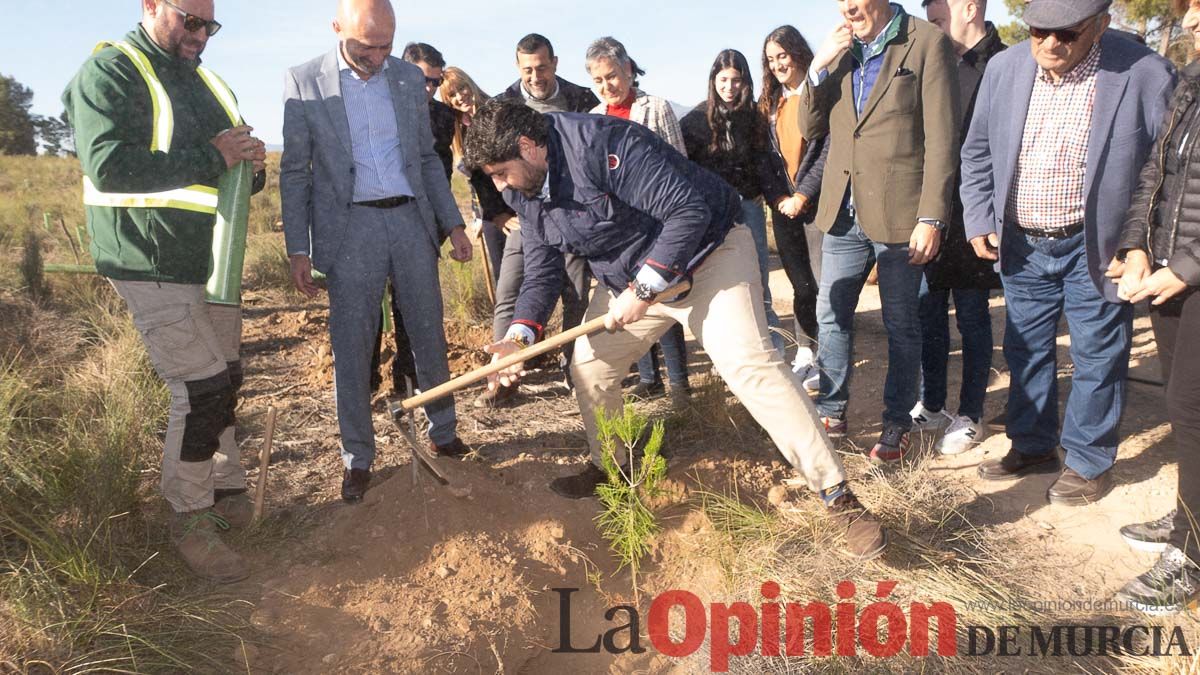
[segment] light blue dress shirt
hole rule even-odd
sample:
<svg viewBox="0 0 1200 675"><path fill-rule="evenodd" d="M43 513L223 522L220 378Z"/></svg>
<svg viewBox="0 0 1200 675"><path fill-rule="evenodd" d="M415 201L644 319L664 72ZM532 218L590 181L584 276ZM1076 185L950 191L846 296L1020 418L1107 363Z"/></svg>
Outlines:
<svg viewBox="0 0 1200 675"><path fill-rule="evenodd" d="M404 170L405 162L391 90L386 73L388 66L386 61L382 71L365 81L346 63L339 47L338 54L341 90L350 130L355 173L353 202L368 201L398 196L413 196L413 192Z"/></svg>

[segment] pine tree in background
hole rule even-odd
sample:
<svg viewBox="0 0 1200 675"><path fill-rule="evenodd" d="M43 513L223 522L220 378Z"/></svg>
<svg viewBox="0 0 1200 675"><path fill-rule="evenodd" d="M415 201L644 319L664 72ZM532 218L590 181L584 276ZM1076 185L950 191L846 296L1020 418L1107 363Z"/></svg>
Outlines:
<svg viewBox="0 0 1200 675"><path fill-rule="evenodd" d="M1135 35L1146 44L1178 65L1186 64L1191 58L1190 42L1181 35L1179 19L1172 11L1171 0L1114 0L1111 12L1113 16L1113 27ZM1002 40L1009 46L1029 38L1028 27L1020 20L1026 0L1004 0L1009 13L1017 19L998 28Z"/></svg>
<svg viewBox="0 0 1200 675"><path fill-rule="evenodd" d="M11 77L0 75L0 155L37 155L35 118L29 113L34 92Z"/></svg>

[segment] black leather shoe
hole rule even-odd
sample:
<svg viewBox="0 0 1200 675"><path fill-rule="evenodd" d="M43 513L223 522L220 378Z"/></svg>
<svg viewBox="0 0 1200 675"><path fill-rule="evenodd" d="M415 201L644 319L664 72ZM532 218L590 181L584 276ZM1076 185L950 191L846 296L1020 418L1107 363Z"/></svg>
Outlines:
<svg viewBox="0 0 1200 675"><path fill-rule="evenodd" d="M979 465L978 474L981 479L991 481L1000 481L1015 480L1027 475L1055 473L1059 471L1061 467L1057 454L1052 451L1042 455L1027 455L1019 452L1012 448L1001 460L987 460Z"/></svg>
<svg viewBox="0 0 1200 675"><path fill-rule="evenodd" d="M472 450L469 446L462 442L460 438L456 437L450 443L443 445L437 445L431 441L430 445L433 452L436 456L449 457L461 457L469 454Z"/></svg>
<svg viewBox="0 0 1200 675"><path fill-rule="evenodd" d="M1050 503L1055 504L1073 506L1079 506L1093 503L1104 497L1112 487L1111 471L1107 471L1093 479L1085 478L1070 468L1064 468L1059 478L1047 491L1047 496Z"/></svg>
<svg viewBox="0 0 1200 675"><path fill-rule="evenodd" d="M558 495L571 499L581 499L595 497L596 487L607 481L607 476L602 469L589 461L586 467L578 474L560 477L553 480L549 485L550 489Z"/></svg>
<svg viewBox="0 0 1200 675"><path fill-rule="evenodd" d="M371 476L369 470L361 469L349 469L344 471L342 486L342 497L345 502L350 503L356 503L362 500L369 486Z"/></svg>

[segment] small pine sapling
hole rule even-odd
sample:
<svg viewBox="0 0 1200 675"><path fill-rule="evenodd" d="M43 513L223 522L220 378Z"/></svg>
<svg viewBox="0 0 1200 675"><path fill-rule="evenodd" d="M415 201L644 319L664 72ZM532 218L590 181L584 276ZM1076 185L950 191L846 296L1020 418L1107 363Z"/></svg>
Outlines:
<svg viewBox="0 0 1200 675"><path fill-rule="evenodd" d="M664 435L664 426L661 420L652 425L639 455L637 450L647 433L648 419L637 412L631 403L626 402L621 413L610 417L602 411L597 411L598 438L602 447L602 466L608 481L598 486L596 492L604 509L596 518L600 530L622 567L630 567L634 594L638 597L637 573L642 559L649 552L650 540L660 529L654 514L645 503L661 491L659 484L666 474L666 462L660 453ZM617 460L618 451L628 459L627 466L621 466Z"/></svg>

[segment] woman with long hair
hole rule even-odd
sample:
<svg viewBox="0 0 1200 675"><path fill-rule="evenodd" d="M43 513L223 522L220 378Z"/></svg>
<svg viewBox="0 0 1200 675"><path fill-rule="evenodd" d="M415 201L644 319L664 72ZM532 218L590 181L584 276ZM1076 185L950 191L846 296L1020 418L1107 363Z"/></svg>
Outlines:
<svg viewBox="0 0 1200 675"><path fill-rule="evenodd" d="M799 95L813 57L812 49L796 28L786 25L773 30L765 39L762 53L763 91L759 101L760 112L768 119L772 149L783 162L790 196L776 205L772 215L773 232L783 267L793 287L793 309L796 321L811 343L816 343L818 332L816 313L822 234L813 224L829 145L827 137L810 142L799 133L798 115L800 106ZM794 369L803 379L807 388L816 390L818 377L813 347L801 343L794 362Z"/></svg>
<svg viewBox="0 0 1200 675"><path fill-rule="evenodd" d="M773 343L782 356L786 349L785 340L778 330L780 321L773 307L769 284L769 258L764 201L773 207L792 197L778 155L773 151L767 121L756 105L753 94L754 82L747 59L738 50L726 49L718 54L710 69L706 101L683 117L681 127L688 157L721 177L738 191L742 199L743 220L752 232L756 246L762 279L764 308Z"/></svg>
<svg viewBox="0 0 1200 675"><path fill-rule="evenodd" d="M665 99L647 94L638 87L638 76L645 74L629 56L623 44L610 36L594 40L586 52L585 63L601 102L591 113L616 116L645 126L686 156L686 152L679 123L670 105ZM690 394L686 356L686 344L682 326L676 324L659 341L666 366L672 401L678 407L684 405ZM655 347L638 361L639 382L631 393L635 396L647 398L662 394L664 388Z"/></svg>
<svg viewBox="0 0 1200 675"><path fill-rule="evenodd" d="M475 222L468 226L468 233L473 238L482 237L486 246L492 273L492 285L498 282L507 230L518 225L515 214L506 204L490 178L479 169L469 172L465 170L463 160L463 138L474 114L489 98L466 72L459 68L451 66L444 69L443 80L438 92L443 102L453 110L455 118L452 146L454 168L467 178L472 188Z"/></svg>

